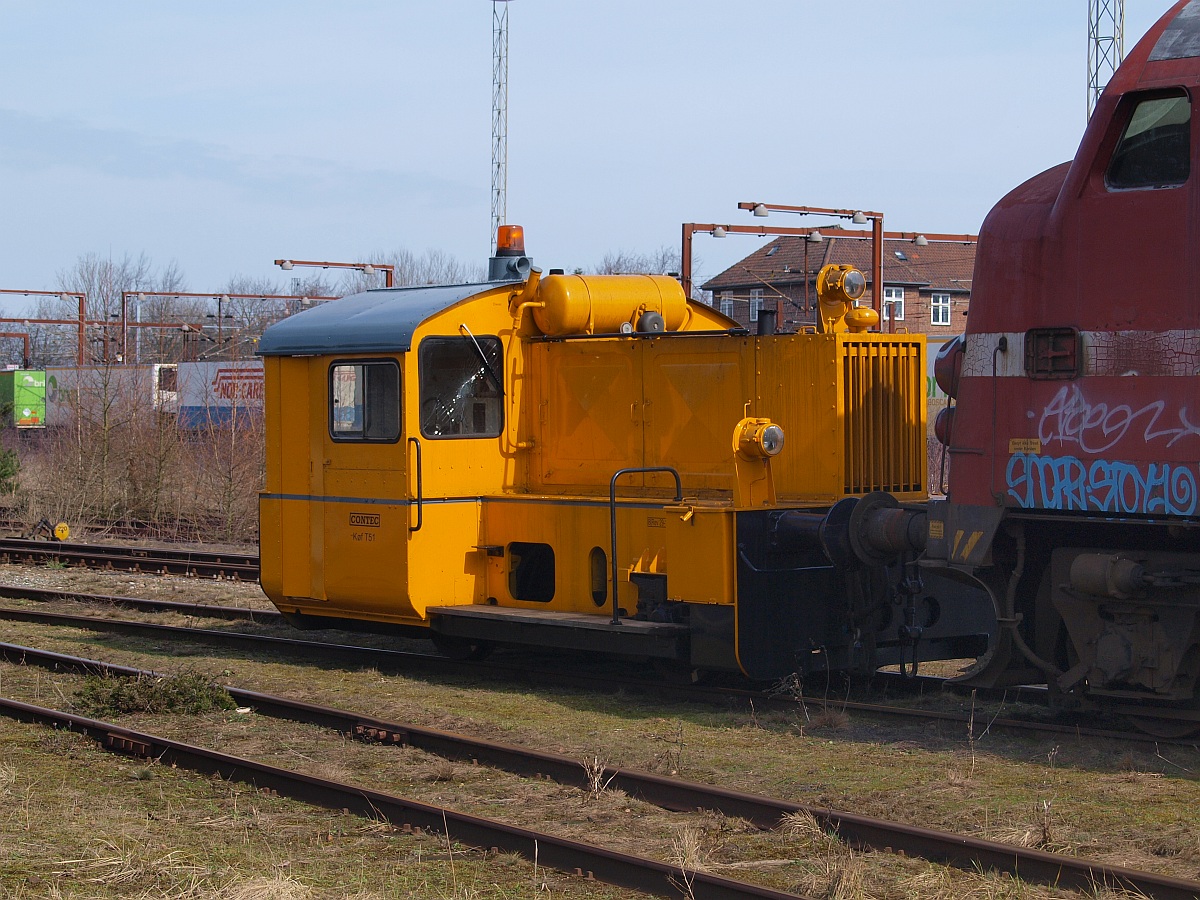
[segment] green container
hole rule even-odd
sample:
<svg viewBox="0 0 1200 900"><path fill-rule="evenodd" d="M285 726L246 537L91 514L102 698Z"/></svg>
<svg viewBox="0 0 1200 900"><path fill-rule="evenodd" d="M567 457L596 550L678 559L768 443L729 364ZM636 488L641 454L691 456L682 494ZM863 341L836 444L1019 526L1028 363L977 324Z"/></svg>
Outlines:
<svg viewBox="0 0 1200 900"><path fill-rule="evenodd" d="M43 370L0 370L0 410L3 414L4 426L22 428L44 428L46 413L46 376Z"/></svg>

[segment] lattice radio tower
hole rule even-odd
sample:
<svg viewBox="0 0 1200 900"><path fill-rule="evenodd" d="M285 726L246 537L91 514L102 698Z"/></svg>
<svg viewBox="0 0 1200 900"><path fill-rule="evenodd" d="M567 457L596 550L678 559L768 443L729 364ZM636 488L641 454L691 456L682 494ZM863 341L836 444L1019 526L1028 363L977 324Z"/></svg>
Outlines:
<svg viewBox="0 0 1200 900"><path fill-rule="evenodd" d="M1124 0L1089 0L1087 116L1089 120L1104 88L1123 60L1124 54Z"/></svg>
<svg viewBox="0 0 1200 900"><path fill-rule="evenodd" d="M508 19L508 0L493 0L493 74L491 190L491 220L490 241L494 252L498 226L506 222L507 143Z"/></svg>

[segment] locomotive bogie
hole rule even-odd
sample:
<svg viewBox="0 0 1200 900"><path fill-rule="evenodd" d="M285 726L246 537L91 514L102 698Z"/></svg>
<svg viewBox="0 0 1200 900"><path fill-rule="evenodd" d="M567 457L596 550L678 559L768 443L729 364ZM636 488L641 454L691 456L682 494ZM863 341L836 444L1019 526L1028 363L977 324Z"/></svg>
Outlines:
<svg viewBox="0 0 1200 900"><path fill-rule="evenodd" d="M1196 631L1200 606L1200 586L1196 584L1200 558L1194 554L1155 552L1116 552L1086 548L1057 548L1052 555L1050 584L1053 607L1061 615L1068 641L1067 669L1058 680L1058 688L1069 691L1085 681L1092 695L1122 697L1150 694L1165 701L1188 701L1195 695L1200 655L1200 634Z"/></svg>

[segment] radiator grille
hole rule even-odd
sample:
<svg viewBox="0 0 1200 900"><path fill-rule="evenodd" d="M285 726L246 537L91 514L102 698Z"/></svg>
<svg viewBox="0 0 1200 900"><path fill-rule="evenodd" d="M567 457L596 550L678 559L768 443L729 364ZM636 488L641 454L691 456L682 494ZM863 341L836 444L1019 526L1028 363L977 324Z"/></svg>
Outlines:
<svg viewBox="0 0 1200 900"><path fill-rule="evenodd" d="M922 344L919 340L882 342L848 339L843 342L842 376L845 478L845 490L852 495L880 489L895 493L924 492L926 475L925 384Z"/></svg>

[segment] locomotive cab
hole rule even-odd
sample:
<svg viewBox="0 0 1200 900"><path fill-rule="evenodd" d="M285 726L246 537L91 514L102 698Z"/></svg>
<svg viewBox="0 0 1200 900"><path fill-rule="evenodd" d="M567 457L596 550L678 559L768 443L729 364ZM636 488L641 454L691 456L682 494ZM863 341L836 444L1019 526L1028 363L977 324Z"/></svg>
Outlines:
<svg viewBox="0 0 1200 900"><path fill-rule="evenodd" d="M260 502L262 588L292 622L303 627L352 627L430 636L447 652L469 656L495 645L534 645L656 658L689 670L740 671L755 678L979 655L986 645L986 624L921 595L899 551L881 556L856 552L859 497L889 494L885 505L925 500L924 339L916 335L870 333L842 322L862 275L827 272L822 333L751 335L707 305L688 300L674 277L543 274L511 243L488 269L493 280L478 284L376 290L330 302L273 325L259 343L266 378L267 483Z"/></svg>

